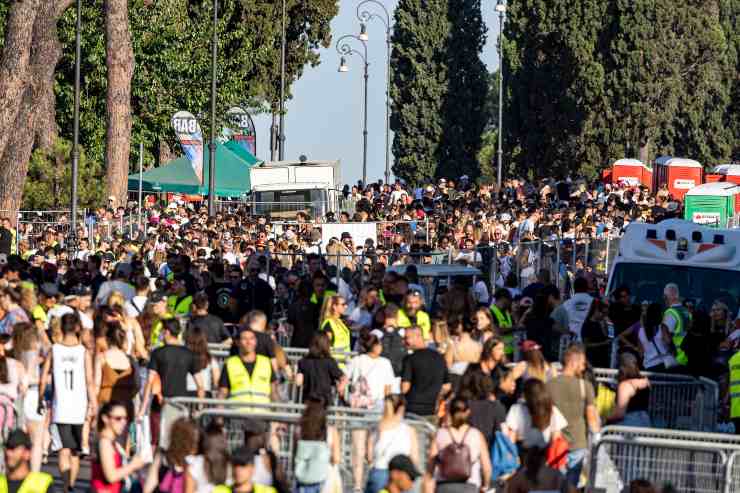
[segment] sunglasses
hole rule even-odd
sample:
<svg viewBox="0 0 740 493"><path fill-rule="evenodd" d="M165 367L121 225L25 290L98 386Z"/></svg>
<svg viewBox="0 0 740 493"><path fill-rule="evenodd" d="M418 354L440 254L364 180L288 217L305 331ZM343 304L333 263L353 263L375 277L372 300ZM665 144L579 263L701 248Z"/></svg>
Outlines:
<svg viewBox="0 0 740 493"><path fill-rule="evenodd" d="M127 416L125 415L120 415L116 416L112 415L108 417L111 421L118 422L122 422L127 420Z"/></svg>

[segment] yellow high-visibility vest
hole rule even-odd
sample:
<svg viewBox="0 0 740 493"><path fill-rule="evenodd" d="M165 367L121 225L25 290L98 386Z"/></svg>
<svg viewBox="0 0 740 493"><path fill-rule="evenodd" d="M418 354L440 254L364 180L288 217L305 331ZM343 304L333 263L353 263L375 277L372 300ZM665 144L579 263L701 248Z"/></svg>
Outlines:
<svg viewBox="0 0 740 493"><path fill-rule="evenodd" d="M229 393L229 399L249 403L266 404L271 402L271 385L272 367L270 359L263 355L256 355L255 365L252 375L249 374L244 363L239 356L232 356L227 359L225 364L230 386Z"/></svg>
<svg viewBox="0 0 740 493"><path fill-rule="evenodd" d="M326 290L324 293L322 300L332 296L334 296L338 293L332 290ZM310 302L313 304L319 304L317 295L313 292L310 298Z"/></svg>
<svg viewBox="0 0 740 493"><path fill-rule="evenodd" d="M168 320L174 317L168 313L163 316L161 320L157 320L152 326L150 337L150 342L152 349L164 346L164 342L162 333L163 325L162 320Z"/></svg>
<svg viewBox="0 0 740 493"><path fill-rule="evenodd" d="M253 493L277 493L277 490L273 487L255 483L253 483ZM219 485L212 489L212 493L231 493L232 489L225 485Z"/></svg>
<svg viewBox="0 0 740 493"><path fill-rule="evenodd" d="M23 481L17 493L45 493L53 483L53 477L49 474L41 472L30 472ZM6 475L0 475L0 493L9 493L8 484Z"/></svg>
<svg viewBox="0 0 740 493"><path fill-rule="evenodd" d="M510 329L514 326L510 312L502 312L494 303L490 308L490 309L497 322L498 327L501 329ZM514 351L514 338L512 332L500 334L505 344L505 355L511 355Z"/></svg>
<svg viewBox="0 0 740 493"><path fill-rule="evenodd" d="M686 334L687 327L691 321L691 316L687 309L683 307L670 307L664 312L664 316L669 315L674 318L677 322L673 332L672 340L676 350L676 361L681 365L686 365L688 362L688 357L681 348L682 343Z"/></svg>
<svg viewBox="0 0 740 493"><path fill-rule="evenodd" d="M323 331L332 333L332 353L346 353L350 351L351 343L351 334L350 330L342 320L338 318L334 319L330 318L325 320L322 326ZM333 357L339 362L341 367L347 356L343 354L338 354Z"/></svg>
<svg viewBox="0 0 740 493"><path fill-rule="evenodd" d="M177 316L184 316L189 315L191 311L191 307L193 300L193 296L187 296L178 300L178 296L172 295L167 298L167 307L169 312Z"/></svg>
<svg viewBox="0 0 740 493"><path fill-rule="evenodd" d="M730 418L740 418L740 350L729 360L730 374L729 392L730 394Z"/></svg>
<svg viewBox="0 0 740 493"><path fill-rule="evenodd" d="M426 341L431 339L431 321L429 316L426 312L419 310L416 315L416 325L421 328L423 337ZM405 310L402 309L398 311L397 319L399 328L405 328L413 325Z"/></svg>

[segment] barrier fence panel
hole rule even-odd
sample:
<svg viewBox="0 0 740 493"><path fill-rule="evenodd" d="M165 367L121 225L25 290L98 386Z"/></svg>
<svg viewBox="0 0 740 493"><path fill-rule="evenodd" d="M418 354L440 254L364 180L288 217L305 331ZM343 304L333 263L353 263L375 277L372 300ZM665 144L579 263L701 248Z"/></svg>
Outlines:
<svg viewBox="0 0 740 493"><path fill-rule="evenodd" d="M728 463L730 456L740 448L731 449L729 453L708 442L694 442L679 440L635 437L627 438L615 435L602 438L591 451L590 472L590 492L595 493L620 493L634 479L647 479L659 488L670 485L676 492L711 493L736 491L740 484L728 478Z"/></svg>
<svg viewBox="0 0 740 493"><path fill-rule="evenodd" d="M650 404L648 410L653 427L682 430L711 431L715 430L719 403L718 398L719 393L716 382L706 379L696 379L690 376L643 372L642 375L650 380ZM617 382L617 370L594 368L595 378L600 382L615 386Z"/></svg>
<svg viewBox="0 0 740 493"><path fill-rule="evenodd" d="M266 433L269 429L274 450L288 478L292 482L293 468L293 457L296 444L297 431L296 427L305 406L297 404L259 404L243 403L227 400L177 398L166 401L166 405L171 406L180 414L198 420L204 427L214 420L223 424L231 451L244 444L245 431L261 427ZM353 454L355 431L371 431L377 424L382 415L367 410L342 407L329 407L327 416L328 422L336 428L339 436L341 453L340 471L346 491L353 483ZM434 428L421 418L409 416L404 420L416 433L419 445L418 450L420 456L415 458L422 471L426 465L426 452L433 438ZM367 477L367 463L362 459L363 478Z"/></svg>

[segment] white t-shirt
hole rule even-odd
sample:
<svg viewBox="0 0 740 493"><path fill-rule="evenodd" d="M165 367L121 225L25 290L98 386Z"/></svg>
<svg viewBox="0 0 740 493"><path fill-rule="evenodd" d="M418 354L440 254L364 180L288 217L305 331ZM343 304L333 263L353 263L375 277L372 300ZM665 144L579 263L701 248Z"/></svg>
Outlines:
<svg viewBox="0 0 740 493"><path fill-rule="evenodd" d="M652 341L648 340L644 327L639 326L638 337L644 350L643 359L643 367L650 368L662 364L667 368L671 368L677 365L677 362L664 342L659 329L655 334Z"/></svg>
<svg viewBox="0 0 740 493"><path fill-rule="evenodd" d="M385 385L392 386L394 382L395 377L391 363L387 358L383 357L373 358L366 354L364 354L351 359L347 367L346 372L350 379L350 382L354 384L361 376L365 377L369 388L370 396L375 403L375 408L382 406L385 395Z"/></svg>
<svg viewBox="0 0 740 493"><path fill-rule="evenodd" d="M581 329L590 309L593 299L588 293L576 293L573 297L564 302L562 306L568 314L569 328L572 333L577 335L580 341L581 335Z"/></svg>
<svg viewBox="0 0 740 493"><path fill-rule="evenodd" d="M209 493L214 489L216 485L209 482L205 471L204 462L204 457L201 455L192 455L186 457L186 462L188 466L188 472L194 480L195 486L195 493Z"/></svg>
<svg viewBox="0 0 740 493"><path fill-rule="evenodd" d="M539 431L533 426L529 410L524 402L518 402L511 407L506 418L505 425L510 429L515 432L526 448L540 441L542 435L547 443L549 443L553 433L562 431L568 424L568 422L556 406L553 406L553 410L549 426L543 430L540 436Z"/></svg>
<svg viewBox="0 0 740 493"><path fill-rule="evenodd" d="M473 287L473 294L475 299L477 303L488 305L490 298L489 292L485 282L479 279Z"/></svg>
<svg viewBox="0 0 740 493"><path fill-rule="evenodd" d="M130 300L126 302L124 306L126 313L128 317L136 318L143 313L148 300L146 296L137 295Z"/></svg>

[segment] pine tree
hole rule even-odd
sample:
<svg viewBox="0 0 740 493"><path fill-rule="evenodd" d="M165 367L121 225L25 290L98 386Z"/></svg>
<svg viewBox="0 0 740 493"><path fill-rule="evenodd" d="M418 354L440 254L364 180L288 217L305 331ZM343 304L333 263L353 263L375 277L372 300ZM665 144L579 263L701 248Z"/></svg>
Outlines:
<svg viewBox="0 0 740 493"><path fill-rule="evenodd" d="M450 35L446 46L446 61L448 73L447 92L442 106L443 124L442 137L439 152L439 163L436 173L438 177L456 178L466 174L472 179L477 178L481 172L477 158L482 145L482 136L489 119L485 102L488 90L488 72L480 56L486 37L486 28L482 20L481 7L481 0L449 0Z"/></svg>
<svg viewBox="0 0 740 493"><path fill-rule="evenodd" d="M395 159L393 170L395 175L414 185L420 184L433 178L440 158L440 143L444 129L442 107L447 91L447 54L446 49L450 28L448 19L447 0L400 0L396 10L391 63L392 69L391 97L392 101L391 127L394 133L393 152Z"/></svg>

